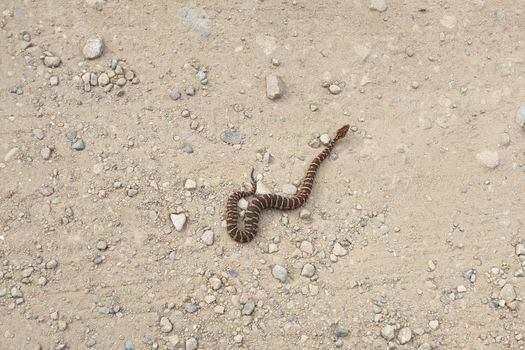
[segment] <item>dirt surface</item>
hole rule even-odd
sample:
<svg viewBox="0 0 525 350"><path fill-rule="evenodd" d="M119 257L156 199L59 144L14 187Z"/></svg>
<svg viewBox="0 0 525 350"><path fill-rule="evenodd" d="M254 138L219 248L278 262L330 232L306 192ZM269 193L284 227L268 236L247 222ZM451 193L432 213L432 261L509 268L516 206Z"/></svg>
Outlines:
<svg viewBox="0 0 525 350"><path fill-rule="evenodd" d="M1 2L0 43L0 349L338 349L524 349L525 343L523 262L525 255L523 224L525 146L521 121L525 122L525 88L523 7L519 1L298 1L199 2L94 0L20 1L5 0ZM226 234L224 209L228 195L248 182L252 166L271 193L294 192L311 160L323 149L319 141L349 123L353 129L321 166L309 200L302 210L264 212L256 240L240 246Z"/></svg>

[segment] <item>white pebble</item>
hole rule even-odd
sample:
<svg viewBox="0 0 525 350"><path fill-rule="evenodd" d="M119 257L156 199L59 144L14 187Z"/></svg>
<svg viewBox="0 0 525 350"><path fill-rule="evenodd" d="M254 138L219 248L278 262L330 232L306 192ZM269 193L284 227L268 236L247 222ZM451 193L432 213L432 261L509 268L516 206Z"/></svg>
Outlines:
<svg viewBox="0 0 525 350"><path fill-rule="evenodd" d="M319 138L322 144L323 143L324 145L328 145L330 143L331 139L329 135L327 134L321 134Z"/></svg>
<svg viewBox="0 0 525 350"><path fill-rule="evenodd" d="M271 74L266 77L266 94L268 98L272 100L277 99L283 96L284 90L284 84L279 76Z"/></svg>
<svg viewBox="0 0 525 350"><path fill-rule="evenodd" d="M187 216L183 213L179 214L172 214L171 213L170 218L176 230L180 232L181 231L182 231L186 222Z"/></svg>
<svg viewBox="0 0 525 350"><path fill-rule="evenodd" d="M314 276L316 270L314 265L308 263L303 266L301 273L302 276L310 278L310 277Z"/></svg>
<svg viewBox="0 0 525 350"><path fill-rule="evenodd" d="M202 235L201 240L202 238L203 243L207 245L208 246L212 245L214 242L214 232L210 230L206 230Z"/></svg>
<svg viewBox="0 0 525 350"><path fill-rule="evenodd" d="M494 151L485 150L476 154L476 157L479 162L486 167L490 169L492 169L496 168L499 164L499 159L498 152Z"/></svg>
<svg viewBox="0 0 525 350"><path fill-rule="evenodd" d="M85 58L90 59L94 59L99 57L102 55L104 48L104 43L101 37L92 37L87 40L87 42L83 49L83 53Z"/></svg>
<svg viewBox="0 0 525 350"><path fill-rule="evenodd" d="M197 185L195 181L191 179L187 179L185 182L185 186L184 184L185 189L189 190L193 190L196 189Z"/></svg>
<svg viewBox="0 0 525 350"><path fill-rule="evenodd" d="M277 279L283 283L286 282L287 278L287 273L288 275L287 269L280 265L275 265L272 270L272 275Z"/></svg>
<svg viewBox="0 0 525 350"><path fill-rule="evenodd" d="M336 256L344 256L347 254L347 250L342 246L338 243L335 243L332 253Z"/></svg>
<svg viewBox="0 0 525 350"><path fill-rule="evenodd" d="M291 184L284 184L283 187L283 193L289 195L295 195L297 192L297 187Z"/></svg>

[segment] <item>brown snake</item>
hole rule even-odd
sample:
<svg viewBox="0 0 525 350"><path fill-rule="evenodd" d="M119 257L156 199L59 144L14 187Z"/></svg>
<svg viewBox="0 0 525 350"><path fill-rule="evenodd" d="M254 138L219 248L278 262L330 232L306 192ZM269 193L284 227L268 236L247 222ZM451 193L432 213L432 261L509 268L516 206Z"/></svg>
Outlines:
<svg viewBox="0 0 525 350"><path fill-rule="evenodd" d="M272 194L266 194L255 195L256 191L256 181L253 174L254 170L251 171L251 190L235 192L228 197L227 206L227 230L232 239L238 242L243 243L253 240L257 233L260 214L263 209L270 209L289 210L298 208L306 202L311 192L315 176L322 161L325 160L333 149L337 141L345 137L349 129L349 125L345 125L337 131L336 136L325 148L311 163L307 171L301 187L296 195L288 197ZM246 210L244 222L244 229L238 229L238 223L239 214L238 205L239 199L250 196L256 195Z"/></svg>

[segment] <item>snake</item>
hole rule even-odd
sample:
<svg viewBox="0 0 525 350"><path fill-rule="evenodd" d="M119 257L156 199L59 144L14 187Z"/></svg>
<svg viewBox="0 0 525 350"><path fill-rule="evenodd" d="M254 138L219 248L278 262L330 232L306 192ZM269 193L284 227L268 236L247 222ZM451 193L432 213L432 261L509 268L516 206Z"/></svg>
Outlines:
<svg viewBox="0 0 525 350"><path fill-rule="evenodd" d="M261 212L265 209L292 210L302 206L307 200L311 192L316 174L320 165L329 155L339 140L345 137L349 129L349 125L345 125L338 130L334 139L329 142L318 156L312 160L307 170L306 174L296 195L290 196L283 196L275 194L256 194L257 182L254 176L254 168L251 172L251 189L248 191L238 191L231 194L227 200L226 221L226 226L229 236L235 241L241 243L246 243L252 241L257 234ZM250 196L254 196L253 200L249 204L245 212L244 223L244 229L239 228L239 214L238 201L242 198Z"/></svg>

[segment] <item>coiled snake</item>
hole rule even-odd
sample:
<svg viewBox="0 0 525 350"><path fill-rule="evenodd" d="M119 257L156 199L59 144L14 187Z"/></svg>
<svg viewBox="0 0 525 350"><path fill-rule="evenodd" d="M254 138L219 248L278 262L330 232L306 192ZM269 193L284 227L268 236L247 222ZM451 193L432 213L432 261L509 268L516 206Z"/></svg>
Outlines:
<svg viewBox="0 0 525 350"><path fill-rule="evenodd" d="M251 190L235 192L228 197L227 206L227 230L232 239L238 242L243 243L253 240L257 233L260 214L263 209L269 209L290 210L298 208L306 202L311 192L315 176L322 161L326 159L335 146L336 142L345 137L349 129L349 125L345 125L338 130L334 139L326 145L325 149L311 162L304 178L302 185L296 195L288 197L272 194L266 194L255 195L257 183L254 177L254 170L251 171ZM239 199L250 196L256 195L246 210L244 222L244 229L238 229L238 220L239 216L238 203Z"/></svg>

